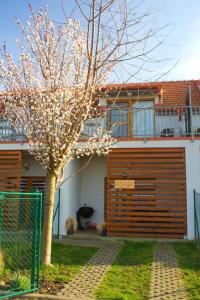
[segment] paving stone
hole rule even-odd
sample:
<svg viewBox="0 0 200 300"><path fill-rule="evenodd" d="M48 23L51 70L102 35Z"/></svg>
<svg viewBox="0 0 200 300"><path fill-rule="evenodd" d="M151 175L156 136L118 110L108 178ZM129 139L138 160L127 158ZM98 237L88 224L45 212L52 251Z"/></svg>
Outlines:
<svg viewBox="0 0 200 300"><path fill-rule="evenodd" d="M94 291L103 279L110 266L116 257L121 247L122 243L117 243L109 242L111 243L101 242L97 242L99 243L84 240L79 243L72 241L73 244L79 245L96 246L100 248L96 253L83 268L80 273L67 284L65 286L58 295L73 298L80 299L85 298L92 297ZM70 244L70 241L66 242Z"/></svg>
<svg viewBox="0 0 200 300"><path fill-rule="evenodd" d="M150 289L150 300L188 300L187 295L181 277L181 271L179 270L174 250L171 247L168 243L158 243L155 251L153 264L152 265L152 273Z"/></svg>

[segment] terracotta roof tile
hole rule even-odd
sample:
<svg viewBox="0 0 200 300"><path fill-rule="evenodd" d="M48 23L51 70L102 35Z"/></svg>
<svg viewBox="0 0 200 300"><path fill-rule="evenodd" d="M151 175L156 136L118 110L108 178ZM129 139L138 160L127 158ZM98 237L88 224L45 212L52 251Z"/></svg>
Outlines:
<svg viewBox="0 0 200 300"><path fill-rule="evenodd" d="M187 80L183 81L171 81L157 82L139 83L117 84L115 84L107 85L101 88L102 91L116 91L120 90L122 91L146 89L157 89L160 99L160 105L167 106L173 106L186 105L188 104L187 100L188 86L192 87L191 88L192 101L192 105L200 105L200 80Z"/></svg>

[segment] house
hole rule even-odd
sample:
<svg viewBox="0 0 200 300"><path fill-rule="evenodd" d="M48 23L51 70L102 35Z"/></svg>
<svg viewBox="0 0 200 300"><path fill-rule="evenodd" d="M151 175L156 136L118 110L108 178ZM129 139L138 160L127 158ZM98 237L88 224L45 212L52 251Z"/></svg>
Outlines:
<svg viewBox="0 0 200 300"><path fill-rule="evenodd" d="M59 235L65 235L64 223L69 216L76 218L76 213L80 207L87 205L93 208L94 212L90 220L97 224L106 221L109 236L194 239L194 204L193 189L200 190L200 81L196 80L190 81L178 81L147 83L119 84L102 87L102 92L99 98L99 105L94 116L86 122L78 144L80 145L96 132L97 126L111 131L117 141L108 157L94 157L87 167L79 173L78 169L82 168L87 160L83 158L72 162L65 172L66 177L73 175L70 179L61 186L60 193L61 206L59 219L55 220L54 231L56 235L59 220Z"/></svg>
<svg viewBox="0 0 200 300"><path fill-rule="evenodd" d="M69 166L65 168L65 178L70 177L69 180L65 181L56 194L54 226L54 234L65 235L65 222L68 217L77 217L77 212L82 206L92 207L94 210L89 223L98 224L106 221L109 236L148 237L194 239L194 208L193 189L200 190L200 80L192 80L190 81L172 81L168 82L117 84L102 87L99 96L99 103L91 118L86 121L78 143L79 147L100 128L110 130L116 142L108 157L93 157L87 166L87 158L82 158L72 161ZM0 159L1 189L15 190L20 189L27 192L31 188L38 188L45 191L45 173L35 160L27 153L28 146L20 135L2 118L0 122Z"/></svg>

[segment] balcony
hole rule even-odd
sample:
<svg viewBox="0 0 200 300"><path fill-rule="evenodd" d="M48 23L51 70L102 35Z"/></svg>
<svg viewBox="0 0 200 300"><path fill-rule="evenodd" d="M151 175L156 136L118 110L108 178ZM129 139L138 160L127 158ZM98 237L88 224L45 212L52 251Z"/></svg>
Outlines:
<svg viewBox="0 0 200 300"><path fill-rule="evenodd" d="M106 111L94 111L89 119L85 122L80 139L86 139L95 135L98 127L111 132L112 137L121 139L128 138L132 139L165 138L192 137L200 137L200 106L157 107L153 106L145 108L137 107L130 109L122 106L120 107L114 107L106 109Z"/></svg>
<svg viewBox="0 0 200 300"><path fill-rule="evenodd" d="M97 110L93 111L90 117L85 123L79 139L87 139L95 135L99 127L106 131L110 131L112 136L118 139L140 139L163 138L169 138L192 137L190 138L200 137L200 106L188 106L166 107L159 107L137 108L129 109L125 106L108 108L105 110ZM18 133L16 129L8 123L10 122L1 116L0 121L0 142L24 142L25 140L24 136Z"/></svg>
<svg viewBox="0 0 200 300"><path fill-rule="evenodd" d="M25 139L23 135L18 133L16 129L12 126L11 125L8 120L2 117L0 117L0 142L23 142Z"/></svg>

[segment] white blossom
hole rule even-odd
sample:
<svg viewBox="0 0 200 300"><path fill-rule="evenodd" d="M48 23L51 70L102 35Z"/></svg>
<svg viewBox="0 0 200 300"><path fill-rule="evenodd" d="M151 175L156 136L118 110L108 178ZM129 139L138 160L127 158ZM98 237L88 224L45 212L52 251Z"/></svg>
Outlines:
<svg viewBox="0 0 200 300"><path fill-rule="evenodd" d="M96 92L99 86L105 85L109 74L114 67L115 63L111 62L106 65L99 68L98 72L94 73L94 69L98 61L102 61L109 51L109 40L105 40L105 44L95 59L89 60L87 48L87 32L81 26L79 21L68 18L62 25L58 26L53 23L48 13L48 10L41 10L36 15L31 8L31 18L24 26L18 19L17 21L22 33L23 38L16 41L20 54L16 63L10 52L3 53L3 59L0 63L0 78L5 90L1 95L1 99L5 106L5 114L9 121L19 132L24 134L29 144L29 150L36 158L44 168L50 171L68 162L76 156L95 154L107 154L114 141L109 134L103 131L99 128L96 136L90 138L81 151L75 148L84 122L90 115L91 110L95 107L97 99Z"/></svg>

